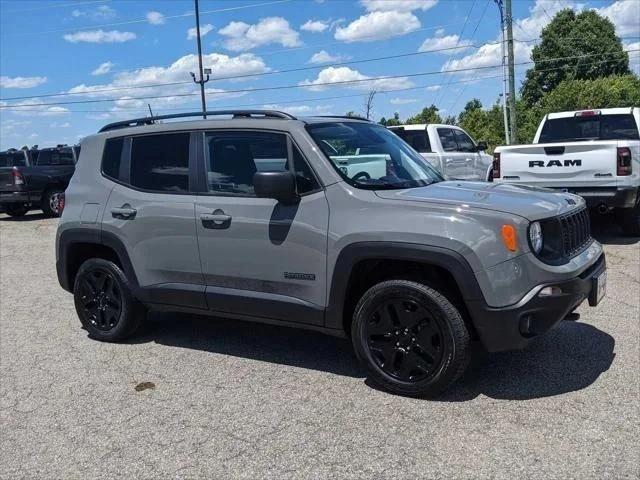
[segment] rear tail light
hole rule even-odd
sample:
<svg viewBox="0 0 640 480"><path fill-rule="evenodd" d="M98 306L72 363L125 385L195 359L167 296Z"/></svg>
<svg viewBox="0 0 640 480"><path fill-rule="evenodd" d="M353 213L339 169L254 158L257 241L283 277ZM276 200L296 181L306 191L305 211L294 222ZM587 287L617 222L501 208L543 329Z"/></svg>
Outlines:
<svg viewBox="0 0 640 480"><path fill-rule="evenodd" d="M500 153L498 152L494 152L493 157L492 174L492 178L495 179L499 179L500 177Z"/></svg>
<svg viewBox="0 0 640 480"><path fill-rule="evenodd" d="M24 185L25 183L24 177L20 171L15 167L13 167L12 171L13 181L14 185L18 186L19 185Z"/></svg>
<svg viewBox="0 0 640 480"><path fill-rule="evenodd" d="M66 200L65 193L63 192L61 193L60 193L58 198L59 206L59 212L60 216L63 212L65 207Z"/></svg>
<svg viewBox="0 0 640 480"><path fill-rule="evenodd" d="M583 111L577 112L575 114L576 117L586 117L600 115L602 111L598 110L587 110Z"/></svg>
<svg viewBox="0 0 640 480"><path fill-rule="evenodd" d="M617 176L627 176L631 175L632 171L632 159L631 152L630 148L626 147L618 147L617 152Z"/></svg>

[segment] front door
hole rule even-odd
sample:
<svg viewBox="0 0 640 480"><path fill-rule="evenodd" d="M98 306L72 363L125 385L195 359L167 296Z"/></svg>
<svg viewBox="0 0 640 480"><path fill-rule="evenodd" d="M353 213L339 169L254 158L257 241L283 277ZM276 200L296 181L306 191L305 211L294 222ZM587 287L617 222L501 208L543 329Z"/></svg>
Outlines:
<svg viewBox="0 0 640 480"><path fill-rule="evenodd" d="M308 164L287 134L259 131L226 131L209 131L203 134L204 149L205 193L198 195L195 212L199 246L209 308L213 311L320 325L324 322L323 312L326 301L326 270L327 236L329 210L324 192ZM285 171L295 171L299 201L293 204L283 204L273 199L256 197L253 187L253 175L258 171Z"/></svg>

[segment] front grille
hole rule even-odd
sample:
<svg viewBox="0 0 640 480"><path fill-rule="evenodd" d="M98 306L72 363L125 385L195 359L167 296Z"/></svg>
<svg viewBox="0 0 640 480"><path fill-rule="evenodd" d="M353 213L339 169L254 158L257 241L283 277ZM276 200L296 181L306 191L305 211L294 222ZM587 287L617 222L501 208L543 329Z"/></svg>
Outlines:
<svg viewBox="0 0 640 480"><path fill-rule="evenodd" d="M592 238L591 235L590 221L588 211L585 207L579 210L559 217L562 249L562 256L570 258L582 251L590 242Z"/></svg>

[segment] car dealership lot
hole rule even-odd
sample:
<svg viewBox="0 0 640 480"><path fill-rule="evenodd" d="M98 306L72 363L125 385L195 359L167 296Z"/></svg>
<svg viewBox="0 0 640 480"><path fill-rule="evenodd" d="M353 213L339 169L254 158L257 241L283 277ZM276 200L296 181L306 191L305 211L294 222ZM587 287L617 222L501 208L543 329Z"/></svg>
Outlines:
<svg viewBox="0 0 640 480"><path fill-rule="evenodd" d="M606 244L608 270L608 295L598 308L580 307L581 322L564 323L525 351L482 356L457 385L435 402L397 397L374 389L366 382L347 341L303 331L173 314L153 315L147 327L128 344L103 344L88 339L75 314L71 295L59 288L55 273L54 244L56 221L34 212L17 221L0 214L0 419L0 478L373 478L468 477L638 478L639 472L640 242L620 236L613 226L597 226L595 236Z"/></svg>

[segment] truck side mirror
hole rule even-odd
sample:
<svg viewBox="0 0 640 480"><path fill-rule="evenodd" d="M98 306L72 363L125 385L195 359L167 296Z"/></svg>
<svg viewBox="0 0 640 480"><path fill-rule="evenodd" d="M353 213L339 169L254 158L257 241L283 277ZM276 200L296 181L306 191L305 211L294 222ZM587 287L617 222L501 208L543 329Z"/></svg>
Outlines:
<svg viewBox="0 0 640 480"><path fill-rule="evenodd" d="M258 172L254 174L253 180L254 190L257 197L266 198L273 198L283 203L294 203L298 197L296 191L295 177L292 173L288 171L282 172Z"/></svg>
<svg viewBox="0 0 640 480"><path fill-rule="evenodd" d="M477 143L477 150L480 151L486 151L488 148L488 146L486 142L485 141L481 141Z"/></svg>

